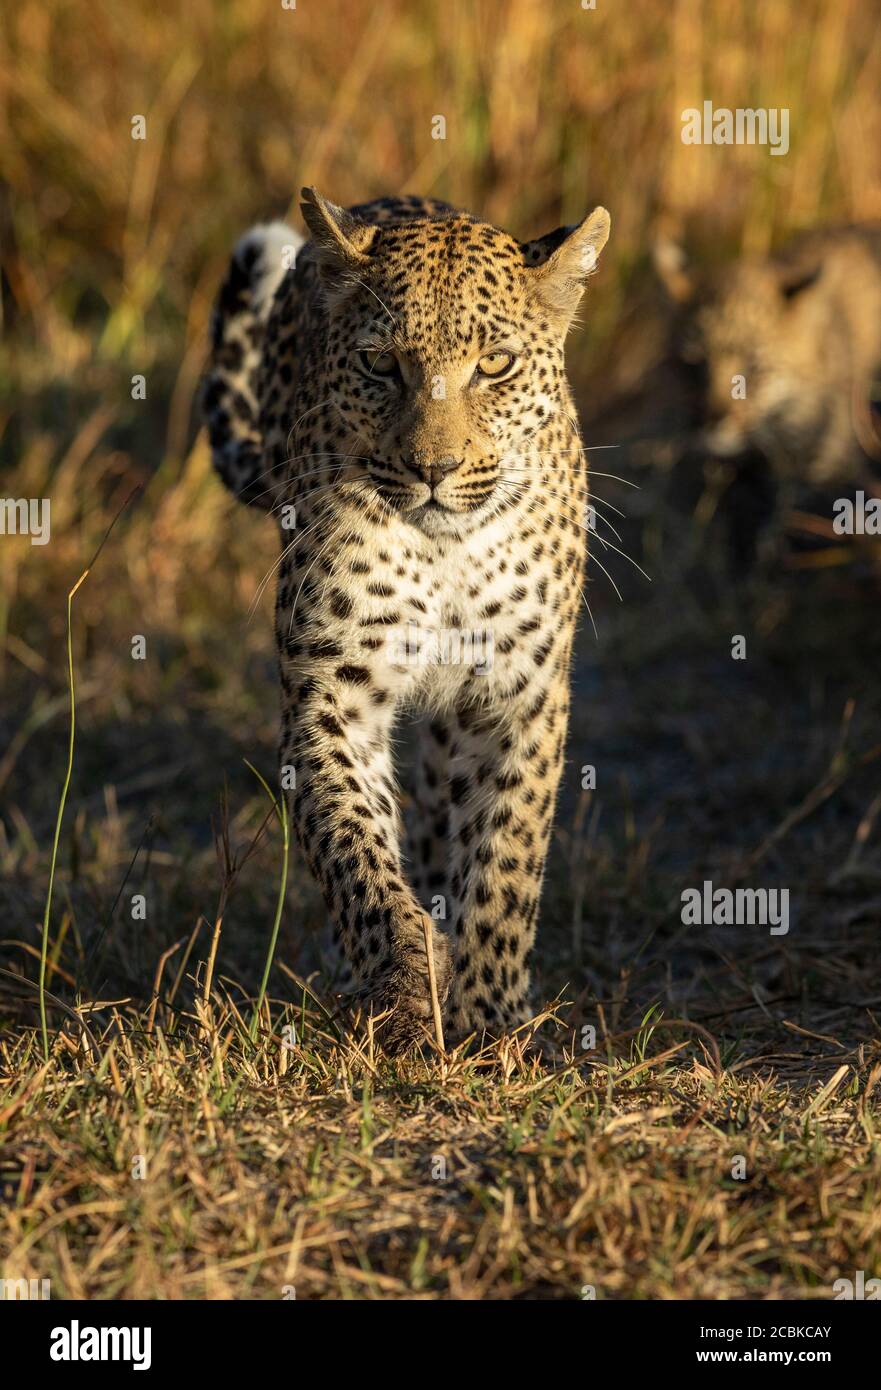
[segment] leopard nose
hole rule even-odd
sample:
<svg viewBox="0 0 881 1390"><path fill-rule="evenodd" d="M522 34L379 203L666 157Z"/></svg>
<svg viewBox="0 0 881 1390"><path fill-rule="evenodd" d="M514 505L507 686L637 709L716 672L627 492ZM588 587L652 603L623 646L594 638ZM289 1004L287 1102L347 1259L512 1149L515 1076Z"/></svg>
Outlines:
<svg viewBox="0 0 881 1390"><path fill-rule="evenodd" d="M424 479L433 488L437 487L444 478L457 469L460 465L460 460L453 456L445 456L421 465L421 471Z"/></svg>

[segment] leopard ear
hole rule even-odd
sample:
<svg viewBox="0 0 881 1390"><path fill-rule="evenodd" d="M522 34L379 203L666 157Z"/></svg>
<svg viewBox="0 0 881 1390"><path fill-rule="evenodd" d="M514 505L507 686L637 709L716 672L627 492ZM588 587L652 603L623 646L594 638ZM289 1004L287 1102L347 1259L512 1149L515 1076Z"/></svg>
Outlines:
<svg viewBox="0 0 881 1390"><path fill-rule="evenodd" d="M301 211L317 248L322 271L332 279L334 271L354 270L366 262L368 252L376 233L376 227L360 221L345 209L328 201L313 187L304 187L301 191Z"/></svg>
<svg viewBox="0 0 881 1390"><path fill-rule="evenodd" d="M608 239L610 228L610 215L604 207L598 207L577 226L563 228L524 246L524 255L531 272L535 289L545 306L565 327L569 326L589 277L596 269L598 258Z"/></svg>

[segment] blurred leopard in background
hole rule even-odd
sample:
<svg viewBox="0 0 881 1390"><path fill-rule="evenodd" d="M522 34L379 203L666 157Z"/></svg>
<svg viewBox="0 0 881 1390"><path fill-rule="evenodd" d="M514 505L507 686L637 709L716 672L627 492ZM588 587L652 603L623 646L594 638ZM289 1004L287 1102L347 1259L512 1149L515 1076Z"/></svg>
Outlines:
<svg viewBox="0 0 881 1390"><path fill-rule="evenodd" d="M773 257L746 257L709 274L693 270L679 246L663 241L655 249L656 266L676 308L672 329L672 353L690 375L694 402L695 453L729 464L734 480L743 479L741 502L763 487L768 501L778 489L785 494L852 483L881 457L881 227L855 227L806 233ZM758 515L746 518L746 529L754 531Z"/></svg>

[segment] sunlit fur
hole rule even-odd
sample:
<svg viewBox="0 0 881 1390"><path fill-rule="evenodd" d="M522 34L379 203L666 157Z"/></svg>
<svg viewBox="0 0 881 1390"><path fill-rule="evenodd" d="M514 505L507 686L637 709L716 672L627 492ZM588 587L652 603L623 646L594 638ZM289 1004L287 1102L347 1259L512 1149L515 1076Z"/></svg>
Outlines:
<svg viewBox="0 0 881 1390"><path fill-rule="evenodd" d="M579 225L527 243L432 200L386 200L346 212L305 189L303 209L312 237L276 288L269 315L251 310L274 267L259 256L244 275L235 260L222 297L205 402L217 468L244 500L271 508L281 527L276 626L282 693L281 765L296 775L289 802L297 835L326 899L336 944L358 994L374 1012L391 1010L381 1035L391 1049L421 1038L430 1016L424 927L429 923L438 989L450 1035L515 1026L529 1013L529 960L566 732L570 651L582 596L587 514L587 470L563 363L563 340L608 231L608 214L600 209ZM391 738L404 709L422 712L410 843L405 849ZM450 634L465 657L450 659ZM247 342L248 359L226 346Z"/></svg>

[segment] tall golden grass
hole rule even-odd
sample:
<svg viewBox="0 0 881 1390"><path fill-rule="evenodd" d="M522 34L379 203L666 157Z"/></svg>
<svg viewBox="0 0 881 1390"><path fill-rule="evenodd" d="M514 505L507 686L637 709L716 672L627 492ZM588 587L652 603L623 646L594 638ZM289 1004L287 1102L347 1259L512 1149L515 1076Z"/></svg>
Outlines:
<svg viewBox="0 0 881 1390"><path fill-rule="evenodd" d="M881 217L881 30L878 0L597 0L594 11L570 0L300 0L289 10L278 0L189 0L187 5L109 0L23 0L6 8L6 41L0 66L0 168L8 190L3 267L8 282L7 311L55 371L73 371L95 347L103 357L182 360L192 377L209 299L232 238L254 218L286 211L303 182L313 182L342 203L411 189L448 198L527 236L603 202L613 213L612 275L591 323L592 340L601 342L618 319L657 222L701 222L713 247L762 249L794 228L820 221ZM680 112L708 97L720 106L789 107L792 149L784 159L756 147L694 148L680 142ZM147 117L147 140L130 138L135 114ZM446 118L446 140L431 138L434 115Z"/></svg>

